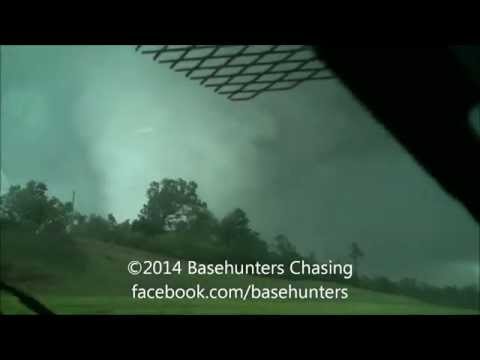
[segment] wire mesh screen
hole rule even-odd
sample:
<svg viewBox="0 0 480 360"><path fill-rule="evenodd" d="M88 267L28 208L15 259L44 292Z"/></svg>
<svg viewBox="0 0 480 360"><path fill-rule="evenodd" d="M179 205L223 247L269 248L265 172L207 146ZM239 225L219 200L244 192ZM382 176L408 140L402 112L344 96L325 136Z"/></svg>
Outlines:
<svg viewBox="0 0 480 360"><path fill-rule="evenodd" d="M265 92L290 90L307 81L332 79L333 76L326 65L318 59L310 46L304 45L147 45L138 45L135 50L142 54L152 56L154 61L161 64L168 64L174 71L184 73L190 79L199 81L203 86L208 87L234 101L249 100Z"/></svg>

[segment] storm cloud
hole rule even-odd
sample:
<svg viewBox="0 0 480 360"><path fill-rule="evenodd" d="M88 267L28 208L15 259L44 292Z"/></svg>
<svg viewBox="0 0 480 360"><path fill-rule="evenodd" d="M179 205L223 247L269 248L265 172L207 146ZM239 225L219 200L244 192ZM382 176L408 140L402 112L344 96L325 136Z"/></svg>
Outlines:
<svg viewBox="0 0 480 360"><path fill-rule="evenodd" d="M362 272L399 278L409 276L435 283L474 283L478 280L479 228L467 212L437 185L369 114L337 80L310 82L290 91L267 94L247 102L232 102L137 53L130 46L4 46L2 50L2 113L1 154L3 176L11 184L24 183L30 179L46 181L51 193L65 200L76 190L78 209L84 212L114 213L119 220L135 218L144 201L146 188L151 181L169 177L181 177L198 182L200 195L219 218L237 206L243 208L264 239L269 240L279 233L285 233L302 252L314 251L319 259L345 259L351 242L357 241L367 254L362 263Z"/></svg>

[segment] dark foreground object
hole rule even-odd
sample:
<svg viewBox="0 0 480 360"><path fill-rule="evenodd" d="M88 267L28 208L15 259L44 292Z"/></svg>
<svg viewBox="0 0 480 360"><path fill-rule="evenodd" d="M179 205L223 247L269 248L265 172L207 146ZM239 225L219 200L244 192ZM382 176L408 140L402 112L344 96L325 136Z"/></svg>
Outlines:
<svg viewBox="0 0 480 360"><path fill-rule="evenodd" d="M55 314L37 300L23 292L13 287L6 284L2 281L0 281L0 291L4 291L9 293L14 296L23 304L28 308L34 312L40 315L53 315Z"/></svg>
<svg viewBox="0 0 480 360"><path fill-rule="evenodd" d="M480 89L448 48L330 48L316 47L317 53L352 92L438 182L444 189L464 205L477 221L480 222L480 209L478 192L480 181L478 169L480 142L470 127L468 117L473 108L480 100Z"/></svg>

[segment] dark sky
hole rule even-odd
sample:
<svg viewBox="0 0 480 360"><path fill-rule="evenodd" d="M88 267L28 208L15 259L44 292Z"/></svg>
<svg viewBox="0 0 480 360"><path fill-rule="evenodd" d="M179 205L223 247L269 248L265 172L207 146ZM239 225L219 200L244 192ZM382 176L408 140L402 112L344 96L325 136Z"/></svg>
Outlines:
<svg viewBox="0 0 480 360"><path fill-rule="evenodd" d="M434 283L474 283L478 280L479 227L462 207L446 195L436 184L336 80L304 84L292 91L267 94L248 102L232 102L135 52L133 47L91 46L5 47L3 49L2 85L2 185L24 183L30 179L46 181L51 193L66 201L76 189L78 209L85 212L114 213L118 220L135 217L142 205L148 183L166 177L181 177L198 182L201 195L218 218L237 206L243 208L251 218L253 226L268 240L278 233L285 233L302 252L315 251L319 259L345 259L350 242L357 241L366 253L362 270L368 273L396 278L411 276Z"/></svg>

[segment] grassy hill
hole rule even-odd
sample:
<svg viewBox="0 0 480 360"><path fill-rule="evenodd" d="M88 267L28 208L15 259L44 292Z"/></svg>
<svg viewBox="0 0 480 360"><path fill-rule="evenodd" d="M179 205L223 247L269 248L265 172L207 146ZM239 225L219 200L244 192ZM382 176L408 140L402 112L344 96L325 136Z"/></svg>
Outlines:
<svg viewBox="0 0 480 360"><path fill-rule="evenodd" d="M293 281L245 276L190 276L185 274L166 276L133 276L127 273L127 264L132 260L164 260L158 255L112 244L88 240L61 243L57 241L41 239L39 241L18 237L14 239L2 238L1 249L2 279L34 296L56 313L61 314L271 314L467 314L476 312L462 309L441 307L424 303L407 297L390 295L351 287L349 300L287 300L256 301L224 300L140 300L131 298L131 286L136 283L143 287L159 287L166 283L170 286L187 288L199 284L205 287L246 287L252 283L259 287L285 287L290 283L296 287L319 287L322 283L315 281ZM3 314L29 314L28 310L14 298L2 292L0 306ZM324 286L336 286L324 282Z"/></svg>

